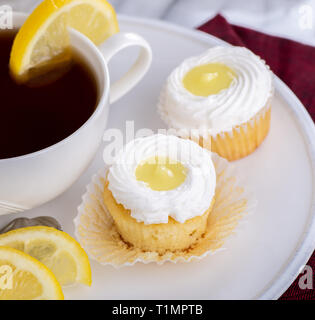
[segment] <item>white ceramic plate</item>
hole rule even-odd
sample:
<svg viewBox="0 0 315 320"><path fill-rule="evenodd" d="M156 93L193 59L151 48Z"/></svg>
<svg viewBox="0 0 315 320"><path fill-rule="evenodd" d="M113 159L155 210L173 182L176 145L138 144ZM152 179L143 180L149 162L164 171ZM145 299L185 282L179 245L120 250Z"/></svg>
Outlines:
<svg viewBox="0 0 315 320"><path fill-rule="evenodd" d="M300 102L284 83L276 79L276 93L273 105L271 129L266 140L259 149L247 158L235 162L236 166L247 176L248 186L256 192L258 200L258 208L254 215L250 216L246 225L225 244L226 249L199 262L184 264L145 265L141 264L117 270L109 266L105 268L92 260L93 284L90 288L79 286L64 289L65 297L69 299L259 299L274 299L279 297L289 286L298 274L300 267L306 263L315 247L314 191L315 129L311 119ZM211 46L224 43L216 38L197 31L189 30L163 23L120 16L121 31L132 31L143 35L151 44L154 56L153 65L143 81L130 93L111 107L108 128L118 128L124 130L126 120L135 120L135 128L166 128L158 116L155 107L161 86L171 70L187 57L200 53ZM33 217L41 215L50 215L56 217L61 223L65 231L74 234L73 220L85 189L91 178L103 165L102 154L104 143L90 167L68 191L54 200L40 207L18 215L9 215L0 217L0 226L10 221L13 217L24 216ZM128 67L136 53L131 50L122 53L110 63L110 71L113 79L117 78Z"/></svg>

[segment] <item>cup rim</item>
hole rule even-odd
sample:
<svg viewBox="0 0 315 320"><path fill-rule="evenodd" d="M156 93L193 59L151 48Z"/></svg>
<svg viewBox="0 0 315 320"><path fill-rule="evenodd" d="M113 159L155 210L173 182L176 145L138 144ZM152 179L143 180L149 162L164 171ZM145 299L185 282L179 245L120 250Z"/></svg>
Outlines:
<svg viewBox="0 0 315 320"><path fill-rule="evenodd" d="M99 116L103 108L107 107L107 103L105 103L109 101L109 93L110 81L108 67L104 57L101 53L97 46L89 39L81 33L71 28L69 29L70 35L70 40L74 37L79 39L79 41L92 48L94 52L102 66L102 76L104 80L103 86L99 86L99 97L98 102L93 112L89 118L75 131L65 138L45 148L29 153L14 157L0 159L0 164L7 162L20 160L32 158L40 155L47 152L54 150L63 145L76 136L86 127L97 117ZM25 20L28 16L28 14L20 12L13 12L13 20L17 17ZM20 24L17 28L21 27Z"/></svg>

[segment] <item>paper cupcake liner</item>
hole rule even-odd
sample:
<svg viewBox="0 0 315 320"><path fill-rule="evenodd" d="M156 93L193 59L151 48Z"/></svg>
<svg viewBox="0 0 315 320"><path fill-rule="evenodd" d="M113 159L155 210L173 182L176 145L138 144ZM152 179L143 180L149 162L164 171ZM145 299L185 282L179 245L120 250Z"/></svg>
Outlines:
<svg viewBox="0 0 315 320"><path fill-rule="evenodd" d="M215 196L216 200L212 211L209 216L208 220L207 229L203 237L198 240L193 246L186 250L174 252L170 251L160 255L156 252L145 252L124 242L120 236L115 226L114 222L103 201L103 193L107 168L105 168L93 176L91 183L87 187L87 192L83 195L81 204L78 208L78 215L74 220L76 237L91 258L103 265L111 265L115 267L130 266L138 262L147 263L154 262L160 264L168 261L173 263L182 262L188 262L196 259L198 260L215 253L222 249L225 241L235 230L239 223L244 221L243 217L254 212L256 205L255 197L252 192L245 187L245 183L233 165L213 152L212 157L216 169L217 177L217 183Z"/></svg>
<svg viewBox="0 0 315 320"><path fill-rule="evenodd" d="M272 106L268 105L259 112L252 119L245 123L235 128L229 132L224 132L219 134L214 137L211 137L211 150L217 153L221 156L231 161L239 159L244 157L252 153L263 141L267 135L269 131L271 114L271 107Z"/></svg>
<svg viewBox="0 0 315 320"><path fill-rule="evenodd" d="M192 136L185 134L183 130L178 130L178 135L183 138L190 139L194 141L203 147L216 153L230 161L233 161L244 157L250 154L263 142L269 131L271 115L271 105L269 103L252 118L247 122L236 127L229 131L223 132L213 136L209 134L198 135Z"/></svg>

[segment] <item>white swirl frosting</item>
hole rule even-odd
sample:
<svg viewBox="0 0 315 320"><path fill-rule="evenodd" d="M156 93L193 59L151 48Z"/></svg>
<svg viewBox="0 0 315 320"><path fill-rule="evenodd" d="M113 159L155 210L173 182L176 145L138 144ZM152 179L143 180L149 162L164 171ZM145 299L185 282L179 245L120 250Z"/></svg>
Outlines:
<svg viewBox="0 0 315 320"><path fill-rule="evenodd" d="M130 142L118 153L113 164L109 169L107 178L109 183L108 187L117 203L122 204L125 208L130 210L131 216L139 222L143 222L147 224L167 223L169 216L181 223L196 216L202 215L209 207L215 192L216 178L215 170L212 161L210 152L202 148L197 144L189 140L183 139L170 135L157 134L143 138L139 138ZM156 191L147 186L145 183L136 179L135 172L137 167L140 162L156 156L161 157L168 157L169 159L181 162L187 169L187 173L185 181L175 189L164 191Z"/></svg>
<svg viewBox="0 0 315 320"><path fill-rule="evenodd" d="M222 132L231 131L233 127L240 125L248 121L267 104L269 99L273 95L272 73L263 60L249 50L243 47L224 47L218 46L209 49L201 55L189 58L185 60L170 74L162 91L158 106L158 110L163 120L171 127L177 129L206 129L212 136ZM188 71L195 67L209 63L222 63L234 70L236 74L229 87L220 91L220 92L206 97L194 95L184 88L183 83L183 78Z"/></svg>

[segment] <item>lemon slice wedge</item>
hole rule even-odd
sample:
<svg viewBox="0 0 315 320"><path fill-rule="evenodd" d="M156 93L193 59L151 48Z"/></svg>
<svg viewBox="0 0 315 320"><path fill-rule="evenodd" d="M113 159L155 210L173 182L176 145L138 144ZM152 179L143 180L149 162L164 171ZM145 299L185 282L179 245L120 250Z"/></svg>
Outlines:
<svg viewBox="0 0 315 320"><path fill-rule="evenodd" d="M16 249L0 246L0 300L63 300L64 298L61 287L53 273L43 264L30 256Z"/></svg>
<svg viewBox="0 0 315 320"><path fill-rule="evenodd" d="M47 70L69 59L71 55L68 28L74 28L85 35L96 44L100 44L106 39L119 31L119 28L115 12L111 5L105 0L44 0L35 9L27 19L17 34L12 47L9 66L12 76L18 81L25 81L30 77L29 72L35 69L34 73L38 74L38 69Z"/></svg>
<svg viewBox="0 0 315 320"><path fill-rule="evenodd" d="M36 226L17 229L0 235L0 246L10 247L24 252L37 259L52 271L61 285L67 285L75 283L81 283L87 285L91 285L91 270L89 260L87 255L78 242L66 233L50 227Z"/></svg>

